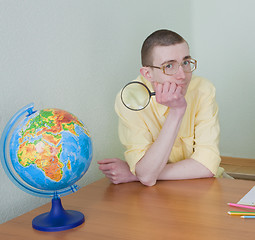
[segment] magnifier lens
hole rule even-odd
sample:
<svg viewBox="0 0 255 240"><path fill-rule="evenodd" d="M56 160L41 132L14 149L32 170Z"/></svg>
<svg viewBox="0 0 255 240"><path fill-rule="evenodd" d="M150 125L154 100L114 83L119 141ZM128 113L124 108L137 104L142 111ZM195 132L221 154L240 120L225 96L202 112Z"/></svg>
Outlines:
<svg viewBox="0 0 255 240"><path fill-rule="evenodd" d="M123 89L121 93L121 98L124 105L128 108L135 111L138 111L143 109L149 104L151 96L149 89L144 85L141 83L137 82L133 82L126 85Z"/></svg>

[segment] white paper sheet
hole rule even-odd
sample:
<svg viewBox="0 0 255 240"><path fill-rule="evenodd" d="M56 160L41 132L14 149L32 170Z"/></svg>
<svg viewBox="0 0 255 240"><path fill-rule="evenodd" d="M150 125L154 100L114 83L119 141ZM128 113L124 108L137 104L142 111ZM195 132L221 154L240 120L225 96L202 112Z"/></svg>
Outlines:
<svg viewBox="0 0 255 240"><path fill-rule="evenodd" d="M255 204L255 186L237 203L240 204L254 206Z"/></svg>

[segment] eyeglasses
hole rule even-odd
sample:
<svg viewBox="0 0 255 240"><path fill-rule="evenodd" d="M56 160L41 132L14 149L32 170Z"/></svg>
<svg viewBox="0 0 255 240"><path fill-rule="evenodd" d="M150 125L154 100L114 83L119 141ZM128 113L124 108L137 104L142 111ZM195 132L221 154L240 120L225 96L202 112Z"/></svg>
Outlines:
<svg viewBox="0 0 255 240"><path fill-rule="evenodd" d="M184 72L189 73L194 71L197 67L197 62L195 59L189 58L184 60L180 63L175 60L169 62L165 64L160 67L148 65L145 67L148 67L160 69L162 70L164 74L169 75L173 75L177 73L180 66L182 67Z"/></svg>

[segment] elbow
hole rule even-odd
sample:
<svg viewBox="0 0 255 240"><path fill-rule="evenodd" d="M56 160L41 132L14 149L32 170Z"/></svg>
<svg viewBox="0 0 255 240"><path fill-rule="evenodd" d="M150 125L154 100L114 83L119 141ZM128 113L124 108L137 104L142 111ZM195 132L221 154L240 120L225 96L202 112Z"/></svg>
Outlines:
<svg viewBox="0 0 255 240"><path fill-rule="evenodd" d="M156 181L152 182L141 182L142 184L148 187L154 186L156 183Z"/></svg>
<svg viewBox="0 0 255 240"><path fill-rule="evenodd" d="M150 186L154 186L156 184L156 180L157 179L153 178L147 176L143 176L145 177L138 177L138 180L144 185L150 187Z"/></svg>
<svg viewBox="0 0 255 240"><path fill-rule="evenodd" d="M156 184L157 178L156 174L150 171L147 170L149 169L143 170L145 169L137 166L136 165L136 169L135 170L137 179L144 185L147 186L154 186Z"/></svg>

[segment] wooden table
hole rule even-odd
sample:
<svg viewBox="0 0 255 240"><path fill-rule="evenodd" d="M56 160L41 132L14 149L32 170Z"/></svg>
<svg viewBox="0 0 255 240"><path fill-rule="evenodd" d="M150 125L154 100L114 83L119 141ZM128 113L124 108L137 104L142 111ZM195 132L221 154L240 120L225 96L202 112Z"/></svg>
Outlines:
<svg viewBox="0 0 255 240"><path fill-rule="evenodd" d="M109 239L128 240L150 240L170 239L177 240L186 239L190 240L209 239L228 239L232 240L237 239L254 239L255 233L255 219L242 219L237 216L231 216L226 213L230 210L236 210L238 209L227 205L228 202L237 202L255 185L254 181L223 179L212 179L183 180L179 181L159 181L154 187L148 187L144 186L138 182L116 185L111 184L107 179L100 180L81 189L77 192L68 196L62 198L63 207L67 210L69 209L81 211L85 214L86 221L81 225L73 229L60 232L42 232L33 229L31 225L32 219L36 216L42 213L50 210L50 203L0 225L0 240L17 239L35 240L44 239L58 239L65 240L70 239L105 240Z"/></svg>

